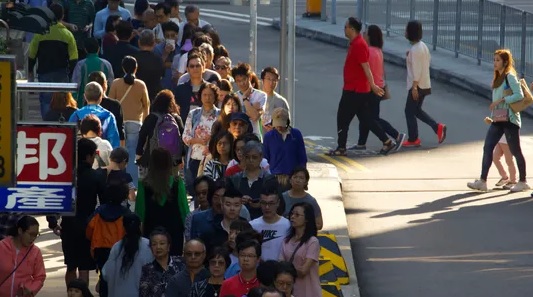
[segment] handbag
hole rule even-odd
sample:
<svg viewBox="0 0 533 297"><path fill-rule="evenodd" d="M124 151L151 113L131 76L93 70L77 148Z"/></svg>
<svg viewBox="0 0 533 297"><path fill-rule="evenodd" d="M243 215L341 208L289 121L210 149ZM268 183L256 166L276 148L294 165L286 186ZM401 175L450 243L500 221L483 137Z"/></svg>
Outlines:
<svg viewBox="0 0 533 297"><path fill-rule="evenodd" d="M495 122L507 122L509 119L509 112L507 108L497 108L492 111L492 121Z"/></svg>
<svg viewBox="0 0 533 297"><path fill-rule="evenodd" d="M520 112L526 109L531 105L533 104L533 96L529 88L525 79L520 79L519 81L522 91L524 95L522 99L520 101L509 104L510 107L515 113ZM506 90L504 90L504 96L512 95L512 90L510 93L506 93ZM506 75L505 80L508 86L510 86Z"/></svg>

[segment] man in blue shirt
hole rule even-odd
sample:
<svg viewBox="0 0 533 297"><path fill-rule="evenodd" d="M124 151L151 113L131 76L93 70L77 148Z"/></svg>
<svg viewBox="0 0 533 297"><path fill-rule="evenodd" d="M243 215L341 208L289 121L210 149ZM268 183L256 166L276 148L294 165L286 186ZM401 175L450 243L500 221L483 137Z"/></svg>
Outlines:
<svg viewBox="0 0 533 297"><path fill-rule="evenodd" d="M102 87L96 82L90 82L85 87L84 95L87 105L73 113L70 118L69 122L79 123L87 114L95 114L101 121L103 134L102 137L110 142L112 147L116 148L120 146L120 140L116 120L113 114L99 105L101 103L104 93Z"/></svg>
<svg viewBox="0 0 533 297"><path fill-rule="evenodd" d="M124 8L119 6L120 0L109 0L107 7L97 12L94 22L94 29L93 36L98 39L102 39L105 34L105 26L107 19L110 15L120 15L123 21L128 21L131 19L131 15L129 11Z"/></svg>

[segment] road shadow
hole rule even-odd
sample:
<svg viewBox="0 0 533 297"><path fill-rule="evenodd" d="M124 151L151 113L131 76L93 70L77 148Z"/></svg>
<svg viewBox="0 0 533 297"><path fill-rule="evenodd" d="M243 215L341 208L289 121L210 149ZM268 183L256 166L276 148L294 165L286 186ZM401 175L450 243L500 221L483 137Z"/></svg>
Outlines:
<svg viewBox="0 0 533 297"><path fill-rule="evenodd" d="M462 207L455 211L437 213L426 221L408 225L409 227L351 239L352 250L362 297L411 297L416 296L447 297L451 296L516 297L530 296L533 289L533 238L531 228L533 221L533 199L528 197L507 200L490 204ZM444 210L451 205L459 205L456 201L462 198L475 196L472 192L448 197L422 207L404 211L405 214ZM385 219L387 216L375 216L376 219Z"/></svg>
<svg viewBox="0 0 533 297"><path fill-rule="evenodd" d="M373 218L382 218L401 215L409 215L418 214L429 213L451 209L463 204L501 197L508 195L508 191L502 194L487 196L472 200L472 199L461 201L459 200L475 197L482 195L487 193L479 192L464 192L466 193L456 194L433 201L424 203L416 206L417 207L406 209L401 209L378 215L370 217Z"/></svg>

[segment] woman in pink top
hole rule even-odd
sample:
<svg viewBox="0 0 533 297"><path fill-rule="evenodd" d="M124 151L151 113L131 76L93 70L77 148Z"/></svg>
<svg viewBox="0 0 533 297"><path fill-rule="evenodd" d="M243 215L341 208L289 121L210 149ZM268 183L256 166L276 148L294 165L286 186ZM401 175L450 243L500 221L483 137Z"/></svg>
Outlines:
<svg viewBox="0 0 533 297"><path fill-rule="evenodd" d="M364 38L369 46L369 65L376 85L382 88L386 87L384 68L384 62L382 50L383 46L383 37L381 29L375 25L370 25L364 34ZM405 140L406 134L400 133L388 122L380 117L380 103L384 98L373 93L372 94L373 98L370 102L369 110L376 119L388 136L396 140L397 145L395 149L396 151L400 149L402 144ZM359 137L357 145L350 147L351 150L366 150L366 144L370 130L368 126L365 122L359 122Z"/></svg>
<svg viewBox="0 0 533 297"><path fill-rule="evenodd" d="M288 235L282 245L280 256L280 261L287 261L293 263L297 273L297 277L293 289L293 297L322 297L319 275L319 261L320 245L317 236L317 231L314 210L310 203L302 202L293 205L289 214L291 225Z"/></svg>
<svg viewBox="0 0 533 297"><path fill-rule="evenodd" d="M30 216L23 216L17 222L16 226L9 232L9 236L0 241L0 253L2 256L2 261L0 261L0 297L31 296L35 296L43 286L46 276L43 258L40 249L33 244L39 233L39 225L36 219Z"/></svg>

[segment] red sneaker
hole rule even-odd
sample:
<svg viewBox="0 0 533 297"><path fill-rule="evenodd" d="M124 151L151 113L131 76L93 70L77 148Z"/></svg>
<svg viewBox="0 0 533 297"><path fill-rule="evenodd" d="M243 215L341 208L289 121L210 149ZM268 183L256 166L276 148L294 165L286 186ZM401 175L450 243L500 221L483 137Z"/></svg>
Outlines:
<svg viewBox="0 0 533 297"><path fill-rule="evenodd" d="M443 143L446 138L446 135L447 129L446 125L442 124L438 124L437 137L438 135L438 142L439 144Z"/></svg>
<svg viewBox="0 0 533 297"><path fill-rule="evenodd" d="M408 140L404 141L402 147L417 147L421 146L421 141L418 137L415 141L410 141Z"/></svg>

